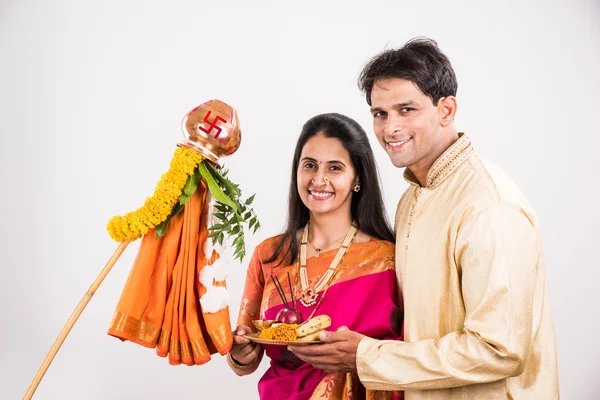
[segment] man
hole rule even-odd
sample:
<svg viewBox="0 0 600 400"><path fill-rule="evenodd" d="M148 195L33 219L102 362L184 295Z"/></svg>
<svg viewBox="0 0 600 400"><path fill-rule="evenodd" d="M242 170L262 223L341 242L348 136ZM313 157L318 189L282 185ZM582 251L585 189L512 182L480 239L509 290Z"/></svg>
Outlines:
<svg viewBox="0 0 600 400"><path fill-rule="evenodd" d="M404 307L404 341L376 340L342 328L335 332L322 333L323 345L289 347L302 359L331 373L355 372L367 389L405 391L405 399L559 399L555 338L548 297L538 221L530 205L511 179L496 166L479 157L469 139L455 128L457 82L450 62L433 40L413 39L399 49L387 51L375 57L361 72L360 83L371 109L375 134L396 168L406 167L404 177L410 184L399 203L396 216L396 254L397 276Z"/></svg>

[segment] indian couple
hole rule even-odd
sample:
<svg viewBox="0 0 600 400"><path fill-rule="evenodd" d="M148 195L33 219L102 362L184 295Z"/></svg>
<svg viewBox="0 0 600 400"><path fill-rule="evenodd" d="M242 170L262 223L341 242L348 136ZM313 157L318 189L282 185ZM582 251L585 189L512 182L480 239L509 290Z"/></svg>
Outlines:
<svg viewBox="0 0 600 400"><path fill-rule="evenodd" d="M335 113L317 115L303 125L293 156L286 228L282 234L265 240L254 251L249 266L232 349L227 363L238 376L254 373L266 354L271 365L257 384L260 399L559 399L556 347L538 219L519 188L500 168L478 155L470 139L455 127L457 80L450 61L433 40L417 37L400 48L377 54L364 68L358 80L372 114L374 134L395 167L404 168L404 178L410 185L398 203L393 230L387 220L375 159L365 131L354 119ZM278 277L285 291L304 301L296 303L303 316L330 315L333 325L319 335L323 344L279 346L258 344L243 337L253 331L252 319L273 319L284 306L271 276Z"/></svg>

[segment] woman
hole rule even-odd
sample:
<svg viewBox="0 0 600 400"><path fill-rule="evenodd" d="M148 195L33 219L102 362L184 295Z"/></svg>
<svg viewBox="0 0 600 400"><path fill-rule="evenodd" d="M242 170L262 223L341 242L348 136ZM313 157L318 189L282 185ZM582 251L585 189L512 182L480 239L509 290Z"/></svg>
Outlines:
<svg viewBox="0 0 600 400"><path fill-rule="evenodd" d="M265 350L272 364L258 383L260 399L341 399L351 395L355 398L375 398L375 393L364 389L355 375L328 374L301 361L284 346L259 345L242 336L252 331L252 319L273 319L284 306L270 275L277 276L288 296L292 289L297 300L296 306L306 319L323 314L330 315L332 322L331 331L343 325L371 337L392 339L398 338L400 321L394 321L393 315L397 315L398 296L394 266L394 235L386 219L375 161L366 133L356 121L339 114L323 114L312 118L304 126L296 146L293 161L287 227L283 234L266 240L256 248L250 262L233 347L228 358L229 365L237 375L246 375L255 371ZM379 393L377 398L394 398L392 393ZM291 289L287 277L289 271L291 278Z"/></svg>

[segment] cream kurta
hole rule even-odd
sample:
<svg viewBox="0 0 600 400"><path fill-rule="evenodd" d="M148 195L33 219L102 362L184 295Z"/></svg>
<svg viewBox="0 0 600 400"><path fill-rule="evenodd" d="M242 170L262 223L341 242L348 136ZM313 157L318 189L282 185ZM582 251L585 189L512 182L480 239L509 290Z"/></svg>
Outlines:
<svg viewBox="0 0 600 400"><path fill-rule="evenodd" d="M496 166L480 158L473 150L468 138L463 135L434 164L428 174L426 186L421 188L408 169L404 175L411 184L400 200L396 216L397 245L396 250L397 275L405 310L405 342L383 341L367 338L361 340L357 354L358 375L367 389L405 390L405 400L426 399L527 399L546 400L559 398L555 338L547 291L546 274L542 252L539 225L533 210L513 181Z"/></svg>

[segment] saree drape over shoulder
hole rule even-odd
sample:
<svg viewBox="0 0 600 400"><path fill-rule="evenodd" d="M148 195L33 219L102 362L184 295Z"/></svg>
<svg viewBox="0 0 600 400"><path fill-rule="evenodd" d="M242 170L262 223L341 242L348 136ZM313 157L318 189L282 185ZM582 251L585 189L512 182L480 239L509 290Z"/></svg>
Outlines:
<svg viewBox="0 0 600 400"><path fill-rule="evenodd" d="M398 295L395 270L394 244L374 239L366 243L352 244L336 272L323 300L318 304L324 292L320 293L316 305L306 308L299 302L295 303L306 319L318 307L313 316L326 314L332 318L331 331L343 326L371 337L391 340L399 338L402 323L398 318ZM399 398L399 393L365 390L355 374L328 374L301 361L284 346L264 345L266 353L271 360L271 366L259 381L258 388L260 399L390 399ZM248 269L238 322L253 328L252 319L274 319L279 310L284 307L270 276L274 275L278 277L289 299L290 290L286 274L290 272L295 297L299 299L300 287L297 264L277 266L278 262L264 263L272 254L281 236L267 239L255 249ZM335 256L337 249L308 259L307 265L309 284L313 285L325 272Z"/></svg>

